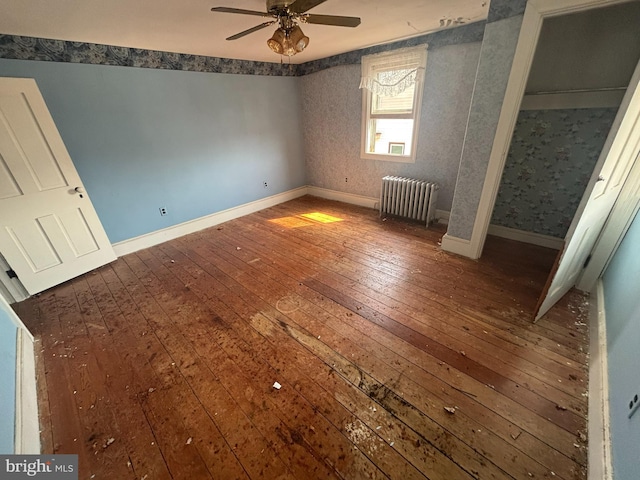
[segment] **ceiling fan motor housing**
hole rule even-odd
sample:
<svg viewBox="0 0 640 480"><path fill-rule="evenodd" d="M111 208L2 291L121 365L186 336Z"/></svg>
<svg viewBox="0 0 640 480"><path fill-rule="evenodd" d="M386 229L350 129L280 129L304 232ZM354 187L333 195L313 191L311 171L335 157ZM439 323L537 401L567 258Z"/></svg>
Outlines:
<svg viewBox="0 0 640 480"><path fill-rule="evenodd" d="M279 12L284 10L296 0L267 0L266 5L267 3L267 11L271 13Z"/></svg>

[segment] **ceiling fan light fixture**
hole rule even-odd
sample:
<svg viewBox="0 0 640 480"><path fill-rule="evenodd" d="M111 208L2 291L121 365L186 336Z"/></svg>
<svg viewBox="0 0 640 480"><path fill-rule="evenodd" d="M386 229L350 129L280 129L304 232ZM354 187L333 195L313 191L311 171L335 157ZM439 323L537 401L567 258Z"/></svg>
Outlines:
<svg viewBox="0 0 640 480"><path fill-rule="evenodd" d="M278 54L285 54L285 44L287 40L287 34L285 30L281 28L278 28L267 42L267 44L271 50Z"/></svg>
<svg viewBox="0 0 640 480"><path fill-rule="evenodd" d="M297 53L301 52L308 46L309 42L309 37L304 34L301 29L297 24L296 26L291 29L288 35L291 44Z"/></svg>

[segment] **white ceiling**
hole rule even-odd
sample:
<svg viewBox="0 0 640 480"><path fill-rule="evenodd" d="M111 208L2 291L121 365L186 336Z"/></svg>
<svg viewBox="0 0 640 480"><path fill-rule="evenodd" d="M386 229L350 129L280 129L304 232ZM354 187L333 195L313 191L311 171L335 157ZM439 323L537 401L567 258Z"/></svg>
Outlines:
<svg viewBox="0 0 640 480"><path fill-rule="evenodd" d="M279 62L281 58L269 50L266 44L276 27L269 27L234 41L225 41L226 37L267 21L262 17L210 12L211 7L222 6L265 11L265 0L5 0L0 0L0 33L192 54L259 61ZM303 25L304 33L310 37L309 48L291 59L293 63L301 63L361 48L420 35L442 29L441 20L461 19L466 23L487 19L489 0L328 0L308 13L354 16L362 18L361 26L353 28L312 25Z"/></svg>

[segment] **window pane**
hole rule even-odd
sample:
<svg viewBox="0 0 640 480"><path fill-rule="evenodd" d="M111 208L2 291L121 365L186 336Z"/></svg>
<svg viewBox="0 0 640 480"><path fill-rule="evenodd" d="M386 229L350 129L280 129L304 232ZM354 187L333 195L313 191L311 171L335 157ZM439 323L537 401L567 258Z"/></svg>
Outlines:
<svg viewBox="0 0 640 480"><path fill-rule="evenodd" d="M403 92L395 96L388 96L372 95L372 114L381 114L388 113L399 114L397 113L411 114L413 110L415 83L405 89ZM388 72L380 72L377 74L378 78L381 83L385 83L384 75L391 73L387 71ZM402 70L400 71L391 71L395 74L406 75L410 70Z"/></svg>
<svg viewBox="0 0 640 480"><path fill-rule="evenodd" d="M414 120L406 119L375 119L370 121L368 148L368 153L390 154L408 156L411 151Z"/></svg>

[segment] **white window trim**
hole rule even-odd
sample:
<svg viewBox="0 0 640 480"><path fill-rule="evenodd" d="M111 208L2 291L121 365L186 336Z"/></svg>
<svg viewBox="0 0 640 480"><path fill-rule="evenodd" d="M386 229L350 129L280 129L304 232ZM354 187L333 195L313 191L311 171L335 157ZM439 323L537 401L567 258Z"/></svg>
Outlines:
<svg viewBox="0 0 640 480"><path fill-rule="evenodd" d="M419 127L419 120L421 115L424 81L425 75L421 75L422 79L416 81L413 110L413 117L412 147L408 155L393 155L378 153L371 153L367 151L367 128L370 118L372 92L362 87L361 145L361 158L366 159L404 163L415 163L417 150ZM362 57L362 75L364 76L368 71L369 65L383 63L392 63L396 57L410 53L416 53L419 57L420 65L418 68L426 69L427 55L427 49L428 45L424 44L419 46L395 50Z"/></svg>

